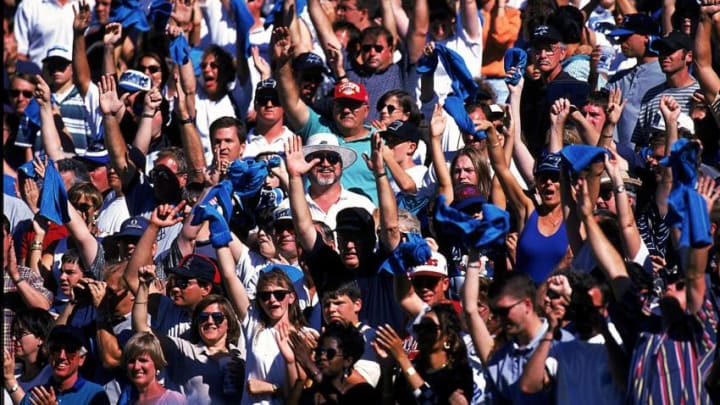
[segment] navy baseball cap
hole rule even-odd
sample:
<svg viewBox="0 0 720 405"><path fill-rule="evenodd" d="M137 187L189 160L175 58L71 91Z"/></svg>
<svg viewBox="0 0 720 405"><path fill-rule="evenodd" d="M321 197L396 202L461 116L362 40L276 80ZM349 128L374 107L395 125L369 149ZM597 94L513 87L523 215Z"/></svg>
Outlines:
<svg viewBox="0 0 720 405"><path fill-rule="evenodd" d="M671 53L681 49L686 50L693 50L693 42L690 36L680 31L676 30L671 32L668 36L658 39L652 42L652 48L663 54Z"/></svg>
<svg viewBox="0 0 720 405"><path fill-rule="evenodd" d="M135 216L125 220L121 225L120 231L113 236L116 238L140 238L149 224L149 220L141 216Z"/></svg>
<svg viewBox="0 0 720 405"><path fill-rule="evenodd" d="M540 25L535 28L532 34L531 39L531 44L542 43L554 43L561 42L563 38L562 34L553 25Z"/></svg>
<svg viewBox="0 0 720 405"><path fill-rule="evenodd" d="M308 70L319 70L327 74L331 74L329 69L324 62L320 56L312 52L305 52L297 56L292 62L292 66L294 71L298 72Z"/></svg>
<svg viewBox="0 0 720 405"><path fill-rule="evenodd" d="M392 138L404 141L418 142L420 138L420 135L418 127L412 123L398 120L391 122L387 127L386 130L381 133L382 137L386 139L388 138Z"/></svg>
<svg viewBox="0 0 720 405"><path fill-rule="evenodd" d="M536 174L546 172L560 172L561 168L561 162L562 160L560 154L554 153L549 153L539 160L535 168L534 173Z"/></svg>
<svg viewBox="0 0 720 405"><path fill-rule="evenodd" d="M624 16L622 24L617 28L609 32L607 36L628 36L633 34L646 35L660 35L660 26L657 21L650 16L645 14L635 13L637 14L628 14Z"/></svg>
<svg viewBox="0 0 720 405"><path fill-rule="evenodd" d="M219 269L213 260L205 256L197 254L190 254L182 259L178 266L170 269L168 272L187 279L192 279L192 278L214 284L220 284L221 280Z"/></svg>

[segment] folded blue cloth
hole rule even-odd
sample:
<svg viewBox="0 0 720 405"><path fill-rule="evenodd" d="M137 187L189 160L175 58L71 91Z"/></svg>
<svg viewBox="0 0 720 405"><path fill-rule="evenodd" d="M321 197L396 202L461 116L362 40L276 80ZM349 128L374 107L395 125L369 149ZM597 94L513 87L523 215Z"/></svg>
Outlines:
<svg viewBox="0 0 720 405"><path fill-rule="evenodd" d="M407 233L407 241L400 243L388 258L381 265L378 272L387 272L391 274L398 275L405 274L408 268L420 265L427 262L430 258L432 254L431 249L427 242L420 234L412 233Z"/></svg>
<svg viewBox="0 0 720 405"><path fill-rule="evenodd" d="M21 197L16 193L15 189L15 185L17 182L17 180L11 176L4 173L3 192L4 194L9 195L15 197Z"/></svg>
<svg viewBox="0 0 720 405"><path fill-rule="evenodd" d="M251 57L249 38L249 32L254 23L254 19L247 7L245 1L241 0L231 0L233 13L236 25L237 43L241 44L244 51L245 58Z"/></svg>
<svg viewBox="0 0 720 405"><path fill-rule="evenodd" d="M586 169L593 163L603 160L605 155L609 155L609 153L606 149L598 147L586 145L568 145L561 150L560 153L567 165L574 173L578 173Z"/></svg>
<svg viewBox="0 0 720 405"><path fill-rule="evenodd" d="M223 180L211 188L202 200L198 202L196 206L207 205L211 203L213 199L216 199L216 204L222 209L224 218L229 222L233 211L232 188L232 183L228 180ZM194 217L190 224L196 225L202 222L203 218L197 219Z"/></svg>
<svg viewBox="0 0 720 405"><path fill-rule="evenodd" d="M148 17L148 21L152 23L155 30L156 31L161 33L164 32L170 18L172 11L172 3L166 0L155 0L151 3Z"/></svg>
<svg viewBox="0 0 720 405"><path fill-rule="evenodd" d="M451 207L447 206L445 196L439 196L435 204L434 223L435 230L441 230L442 236L450 239L453 243L462 245L469 249L478 249L481 254L488 254L498 247L504 244L506 234L510 228L509 213L489 203L483 204L482 209L483 218L479 220Z"/></svg>
<svg viewBox="0 0 720 405"><path fill-rule="evenodd" d="M511 85L517 85L519 82L524 72L527 65L527 53L523 49L517 48L510 48L506 50L504 57L504 68L507 73L512 67L516 67L515 73L510 77L505 76L505 82Z"/></svg>
<svg viewBox="0 0 720 405"><path fill-rule="evenodd" d="M140 0L114 0L111 5L110 14L110 22L118 22L122 24L124 30L133 27L137 30L142 32L146 32L150 30L145 11Z"/></svg>
<svg viewBox="0 0 720 405"><path fill-rule="evenodd" d="M20 166L17 170L22 173L29 178L36 180L37 180L37 174L35 171L32 161L28 161Z"/></svg>
<svg viewBox="0 0 720 405"><path fill-rule="evenodd" d="M192 222L192 225L197 225L205 221L209 221L210 241L213 247L216 248L227 246L232 240L232 238L228 223L222 215L217 210L212 204L204 204L202 205L196 205L193 210L194 214Z"/></svg>
<svg viewBox="0 0 720 405"><path fill-rule="evenodd" d="M697 178L698 156L700 152L700 147L698 143L682 138L675 142L672 146L670 155L662 159L660 163L671 168L673 176L673 187L668 199L668 213L665 219L668 226L677 228L681 230L681 235L679 243L682 248L687 247L700 248L712 244L711 226L705 200L695 188Z"/></svg>
<svg viewBox="0 0 720 405"><path fill-rule="evenodd" d="M273 5L273 7L266 17L264 23L264 28L268 28L269 26L274 24L275 17L280 15L283 11L284 4L284 0L276 0ZM304 10L306 5L306 0L297 0L295 4L297 8L296 13L299 17Z"/></svg>
<svg viewBox="0 0 720 405"><path fill-rule="evenodd" d="M185 65L190 59L191 48L187 40L184 35L179 35L172 39L169 44L169 53L171 58L175 64L180 65Z"/></svg>
<svg viewBox="0 0 720 405"><path fill-rule="evenodd" d="M51 160L49 160L45 172L44 182L40 194L40 204L39 215L40 215L57 224L63 224L69 222L70 218L68 210L68 198L64 183L62 178Z"/></svg>
<svg viewBox="0 0 720 405"><path fill-rule="evenodd" d="M233 192L237 195L244 199L256 195L261 189L268 174L267 162L263 161L256 162L237 159L231 163L227 171L228 179L232 182Z"/></svg>

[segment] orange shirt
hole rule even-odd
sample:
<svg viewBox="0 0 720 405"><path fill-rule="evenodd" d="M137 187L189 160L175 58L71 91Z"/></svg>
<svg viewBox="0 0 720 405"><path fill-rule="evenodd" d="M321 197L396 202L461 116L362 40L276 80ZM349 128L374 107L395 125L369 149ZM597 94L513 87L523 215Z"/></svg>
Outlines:
<svg viewBox="0 0 720 405"><path fill-rule="evenodd" d="M506 50L512 47L518 38L522 22L520 10L512 8L505 8L505 15L502 16L482 10L482 14L484 22L483 27L483 42L484 46L483 57L483 64L481 70L482 77L488 77L499 78L505 76L504 63L504 54Z"/></svg>

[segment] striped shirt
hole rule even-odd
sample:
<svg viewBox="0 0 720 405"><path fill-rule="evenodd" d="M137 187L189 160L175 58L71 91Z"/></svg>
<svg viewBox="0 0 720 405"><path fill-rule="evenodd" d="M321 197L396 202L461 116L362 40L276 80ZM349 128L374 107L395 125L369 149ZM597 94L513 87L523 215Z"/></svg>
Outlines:
<svg viewBox="0 0 720 405"><path fill-rule="evenodd" d="M664 217L660 216L657 206L653 199L649 204L646 209L637 214L637 227L643 241L646 245L650 255L665 257L667 249L667 244L670 234L669 228L665 222Z"/></svg>
<svg viewBox="0 0 720 405"><path fill-rule="evenodd" d="M651 88L643 97L637 123L631 139L636 147L648 146L653 121L660 110L659 105L662 96L671 96L677 101L681 108L681 113L689 114L692 104L692 96L695 91L699 89L699 84L695 80L691 85L680 88L672 88L668 86L667 82L655 87Z"/></svg>

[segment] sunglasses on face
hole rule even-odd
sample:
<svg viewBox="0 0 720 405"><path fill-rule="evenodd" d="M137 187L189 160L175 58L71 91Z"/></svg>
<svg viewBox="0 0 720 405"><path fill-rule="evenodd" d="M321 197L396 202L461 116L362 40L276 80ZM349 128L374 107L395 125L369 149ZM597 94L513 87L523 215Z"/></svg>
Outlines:
<svg viewBox="0 0 720 405"><path fill-rule="evenodd" d="M332 107L338 111L344 111L345 109L349 109L354 113L358 111L363 105L363 103L361 102L349 101L335 101Z"/></svg>
<svg viewBox="0 0 720 405"><path fill-rule="evenodd" d="M205 69L209 66L213 69L218 69L219 67L220 66L216 63L214 62L204 62L200 64L201 69Z"/></svg>
<svg viewBox="0 0 720 405"><path fill-rule="evenodd" d="M612 188L601 188L599 192L599 197L604 201L608 201L612 198L613 194L613 192Z"/></svg>
<svg viewBox="0 0 720 405"><path fill-rule="evenodd" d="M330 361L340 352L336 349L332 348L327 348L317 347L315 350L315 356L316 360L319 360L324 354L328 361Z"/></svg>
<svg viewBox="0 0 720 405"><path fill-rule="evenodd" d="M306 81L310 82L317 83L321 82L323 79L323 77L321 73L310 72L312 73L302 73L300 77L302 81Z"/></svg>
<svg viewBox="0 0 720 405"><path fill-rule="evenodd" d="M170 287L172 288L176 287L182 290L186 289L189 285L193 283L194 280L196 283L196 279L178 278L174 278L176 279L171 279L170 283Z"/></svg>
<svg viewBox="0 0 720 405"><path fill-rule="evenodd" d="M291 292L287 290L276 290L274 291L261 291L257 293L258 298L262 301L269 301L272 295L276 301L280 301L284 300L286 296Z"/></svg>
<svg viewBox="0 0 720 405"><path fill-rule="evenodd" d="M149 72L150 74L154 74L160 72L161 68L160 66L156 65L141 65L139 66L138 66L141 71L145 72Z"/></svg>
<svg viewBox="0 0 720 405"><path fill-rule="evenodd" d="M369 51L373 50L377 53L379 53L383 51L385 46L373 44L366 44L361 47L363 53L371 52Z"/></svg>
<svg viewBox="0 0 720 405"><path fill-rule="evenodd" d="M422 276L412 277L411 283L416 290L429 289L431 290L435 288L440 280L440 277Z"/></svg>
<svg viewBox="0 0 720 405"><path fill-rule="evenodd" d="M53 343L49 345L49 351L51 355L56 356L60 354L63 350L65 353L65 355L68 360L72 360L79 356L80 347L72 345L68 345L60 343Z"/></svg>
<svg viewBox="0 0 720 405"><path fill-rule="evenodd" d="M414 334L419 335L433 335L437 333L439 329L439 325L432 320L427 318L423 318L418 324L413 325L413 330Z"/></svg>
<svg viewBox="0 0 720 405"><path fill-rule="evenodd" d="M256 99L256 103L260 106L266 106L268 101L274 106L280 106L280 104L279 97L275 96L271 97L266 97L258 99Z"/></svg>
<svg viewBox="0 0 720 405"><path fill-rule="evenodd" d="M393 114L397 109L398 111L398 107L395 106L390 104L386 104L381 106L380 106L377 111L380 112L384 109L387 109L388 114Z"/></svg>
<svg viewBox="0 0 720 405"><path fill-rule="evenodd" d="M33 91L28 90L24 90L10 89L10 94L12 98L16 98L20 96L21 95L21 93L24 98L32 98L33 96Z"/></svg>
<svg viewBox="0 0 720 405"><path fill-rule="evenodd" d="M544 183L548 180L549 180L554 183L559 182L560 180L560 173L558 172L545 172L535 175L539 185L540 184Z"/></svg>
<svg viewBox="0 0 720 405"><path fill-rule="evenodd" d="M319 159L321 161L326 160L330 165L334 165L340 162L341 158L339 154L335 152L315 152L317 153L312 153L308 155L305 159L308 163L315 159Z"/></svg>
<svg viewBox="0 0 720 405"><path fill-rule="evenodd" d="M215 324L220 324L224 322L226 318L223 312L200 312L198 315L198 322L201 324L208 322L211 316Z"/></svg>
<svg viewBox="0 0 720 405"><path fill-rule="evenodd" d="M510 305L511 306L503 307L491 306L490 309L493 314L499 317L507 317L512 309L513 308L524 301L523 299L522 299L518 301Z"/></svg>
<svg viewBox="0 0 720 405"><path fill-rule="evenodd" d="M89 212L90 209L93 208L91 205L87 204L79 204L76 206L76 210L80 212L85 213Z"/></svg>
<svg viewBox="0 0 720 405"><path fill-rule="evenodd" d="M48 62L48 69L50 72L63 71L68 68L69 64L71 63L66 61L62 60L64 61L52 61Z"/></svg>

